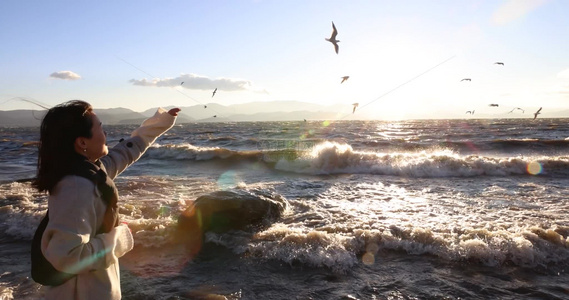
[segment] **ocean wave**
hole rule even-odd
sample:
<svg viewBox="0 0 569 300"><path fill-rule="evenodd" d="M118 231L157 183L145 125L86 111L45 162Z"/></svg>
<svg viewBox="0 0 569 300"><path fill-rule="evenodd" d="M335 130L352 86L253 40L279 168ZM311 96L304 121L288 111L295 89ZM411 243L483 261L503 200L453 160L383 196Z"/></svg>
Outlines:
<svg viewBox="0 0 569 300"><path fill-rule="evenodd" d="M189 144L177 145L156 145L150 148L147 152L150 158L160 160L195 161L205 161L222 160L234 162L251 161L261 161L277 170L302 174L318 175L335 174L365 174L428 178L453 177L538 175L555 177L560 176L567 176L569 172L569 156L532 156L496 157L473 154L469 155L462 155L444 146L422 151L390 152L377 152L354 150L350 144L326 141L321 143L278 149L240 150L233 150L217 147L200 147Z"/></svg>
<svg viewBox="0 0 569 300"><path fill-rule="evenodd" d="M384 251L404 252L408 255L431 255L450 262L464 262L493 267L509 265L538 269L547 269L556 266L562 268L569 266L569 227L542 228L537 226L532 226L518 232L500 231L493 231L483 228L455 228L446 232L434 232L427 228L401 228L394 225L385 230L372 230L356 229L351 232L332 232L315 230L305 231L289 227L282 223L276 223L267 230L252 235L248 233L237 231L220 234L208 232L206 241L224 246L237 253L251 255L265 259L282 261L289 264L304 264L311 267L328 268L340 273L347 272L358 263L374 264ZM129 220L129 225L135 237L135 247L152 248L176 245L176 221L170 218ZM36 227L45 211L23 214L19 211L13 213L14 217L3 220L4 233L16 240L31 240Z"/></svg>
<svg viewBox="0 0 569 300"><path fill-rule="evenodd" d="M47 210L47 195L43 193L39 193L30 187L30 183L12 182L0 185L0 232L3 232L5 236L9 236L13 239L20 240L31 240L37 227Z"/></svg>
<svg viewBox="0 0 569 300"><path fill-rule="evenodd" d="M283 224L277 224L268 230L255 235L248 244L247 251L251 254L269 259L277 259L291 264L297 262L316 267L326 267L339 272L348 272L356 263L373 264L383 251L401 251L410 255L432 255L444 260L454 262L466 262L493 267L498 267L509 264L529 268L545 268L569 265L569 227L542 228L538 227L529 227L518 233L503 231L490 231L480 228L465 228L446 233L434 232L426 228L400 228L394 225L386 230L355 230L349 234L320 231L305 232L289 228Z"/></svg>
<svg viewBox="0 0 569 300"><path fill-rule="evenodd" d="M307 174L364 174L389 175L411 177L462 177L485 176L506 176L534 174L532 175L566 176L569 165L569 157L565 156L547 157L492 157L473 155L460 155L446 148L417 152L383 153L356 151L350 145L332 142L326 142L315 146L312 150L301 155L296 159L292 160L284 159L279 160L275 168L283 171Z"/></svg>
<svg viewBox="0 0 569 300"><path fill-rule="evenodd" d="M217 147L200 147L189 144L171 145L173 144L163 145L155 144L147 150L147 154L151 159L166 160L174 160L203 161L220 159L227 160L231 159L236 160L243 160L258 159L262 152L253 150L251 151L240 151Z"/></svg>
<svg viewBox="0 0 569 300"><path fill-rule="evenodd" d="M412 140L407 138L376 140L372 139L359 142L358 146L360 145L367 149L378 149L383 152L422 151L429 151L433 149L442 147L463 154L499 153L508 154L516 153L520 155L524 154L539 153L543 154L568 153L569 145L569 139L565 138L559 139L544 139L526 138L518 139L514 138L504 139L477 139L475 136L469 139L441 141L437 139L422 137L421 139L417 138Z"/></svg>
<svg viewBox="0 0 569 300"><path fill-rule="evenodd" d="M174 145L154 145L146 151L150 159L165 160L190 161L201 161L222 160L238 162L241 161L263 161L267 163L275 163L281 159L295 159L303 153L294 149L244 150L231 150L226 148L216 147L205 147L195 146L190 144Z"/></svg>
<svg viewBox="0 0 569 300"><path fill-rule="evenodd" d="M221 245L237 253L293 264L304 264L311 267L328 268L341 273L347 272L357 264L373 264L384 251L393 251L415 256L426 255L434 256L444 261L473 263L491 267L500 267L504 265L513 265L526 268L547 269L555 267L564 268L569 267L569 227L560 225L529 224L524 227L505 229L464 224L445 229L435 229L421 225L409 226L387 225L372 229L363 226L347 227L336 224L332 226L297 226L290 222L290 218L285 217L260 232L246 232L238 230L221 233L208 232L205 241ZM31 190L29 184L13 183L3 187L10 189L10 194L5 193L0 208L0 230L4 239L25 240L30 241L36 228L46 211L46 195L40 196ZM143 216L132 216L133 205L123 203L121 209L121 218L127 221L135 237L135 247L140 248L170 247L181 242L176 238L177 214L181 207L174 206L168 211L158 210L162 213L148 213ZM140 211L151 209L154 202L143 202L138 204Z"/></svg>

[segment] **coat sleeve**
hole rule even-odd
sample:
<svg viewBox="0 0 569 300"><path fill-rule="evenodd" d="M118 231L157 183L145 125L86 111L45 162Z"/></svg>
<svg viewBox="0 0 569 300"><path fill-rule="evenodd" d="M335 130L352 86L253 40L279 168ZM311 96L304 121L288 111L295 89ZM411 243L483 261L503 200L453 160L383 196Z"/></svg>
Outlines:
<svg viewBox="0 0 569 300"><path fill-rule="evenodd" d="M108 175L111 179L115 178L129 166L140 158L151 144L161 135L174 125L176 117L171 115L163 108L159 108L154 116L144 121L141 126L132 133L130 138L123 141L108 151L110 153L101 159Z"/></svg>
<svg viewBox="0 0 569 300"><path fill-rule="evenodd" d="M105 269L117 262L119 258L132 249L134 245L133 238L127 226L117 226L107 233L96 235L97 228L101 225L105 209L105 204L99 197L98 190L92 182L85 178L77 176L65 176L57 185L49 199L49 222L42 238L42 251L47 260L57 269L66 273L77 274L97 269Z"/></svg>

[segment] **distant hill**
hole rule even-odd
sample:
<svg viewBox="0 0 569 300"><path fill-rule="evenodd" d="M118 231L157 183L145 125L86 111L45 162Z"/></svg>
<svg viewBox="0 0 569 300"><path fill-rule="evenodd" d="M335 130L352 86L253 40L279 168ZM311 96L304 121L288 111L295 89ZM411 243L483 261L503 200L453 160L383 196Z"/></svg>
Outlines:
<svg viewBox="0 0 569 300"><path fill-rule="evenodd" d="M143 120L147 118L143 114L124 108L112 108L110 109L96 109L95 111L97 115L103 124L121 124L123 120L136 120L141 119Z"/></svg>
<svg viewBox="0 0 569 300"><path fill-rule="evenodd" d="M5 127L39 127L46 111L28 110L12 110L10 111L0 111L0 126ZM141 113L124 108L114 108L110 109L96 109L95 112L103 124L113 125L120 124L140 124L149 117ZM194 122L194 119L184 114L180 114L178 117L177 122L181 123ZM157 110L155 108L150 116Z"/></svg>
<svg viewBox="0 0 569 300"><path fill-rule="evenodd" d="M352 107L348 104L338 104L326 106L310 103L294 101L275 101L271 102L254 102L224 106L216 103L212 103L182 107L177 120L177 124L196 122L230 122L253 121L299 121L304 119L309 120L333 120L374 119L374 110L378 111L379 108L360 110L355 115L351 113ZM156 107L140 112L136 112L126 108L96 109L96 113L104 124L140 124L155 113ZM0 111L0 126L4 127L15 126L39 126L46 111L30 110L13 110L11 111ZM511 118L533 118L532 113L518 114L499 113L493 114L477 114L473 116L466 116L462 110L458 111L455 109L449 108L444 111L439 111L432 116L442 116L453 119L488 119ZM544 109L539 117L544 118L564 118L569 117L569 110L548 110ZM420 114L406 114L406 119L418 119L425 118L425 111ZM389 111L379 111L384 114L385 118L389 118Z"/></svg>
<svg viewBox="0 0 569 300"><path fill-rule="evenodd" d="M39 127L44 116L47 111L29 110L14 110L10 111L0 111L0 126L6 127L13 126L22 126Z"/></svg>
<svg viewBox="0 0 569 300"><path fill-rule="evenodd" d="M244 114L232 115L231 118L232 121L300 121L304 119L309 120L325 120L336 119L338 115L337 113L329 112L321 112L299 111L295 111L291 112L280 112L258 113L250 115Z"/></svg>
<svg viewBox="0 0 569 300"><path fill-rule="evenodd" d="M13 110L11 111L0 111L0 126L40 126L42 120L46 112L45 110L40 111L34 110ZM100 120L105 124L119 124L122 120L129 119L147 119L144 115L125 108L114 108L112 109L97 109L96 112Z"/></svg>
<svg viewBox="0 0 569 300"><path fill-rule="evenodd" d="M323 111L327 114L332 112L337 113L343 111L351 111L352 105L337 105L324 106L316 104L296 101L275 101L271 102L254 102L239 104L234 104L226 106L215 103L208 103L204 105L197 105L181 107L181 113L186 114L197 120L212 118L216 114L218 119L221 117L236 121L246 119L246 121L260 121L268 118L262 114L271 113L276 113L277 117L275 121L282 120L277 116L281 114L286 115L293 112L305 112L305 116L311 113L317 113L311 118L316 119ZM153 107L141 113L148 117L154 114L158 107ZM295 120L302 119L296 116ZM246 114L250 117L245 117ZM285 118L290 120L290 117Z"/></svg>

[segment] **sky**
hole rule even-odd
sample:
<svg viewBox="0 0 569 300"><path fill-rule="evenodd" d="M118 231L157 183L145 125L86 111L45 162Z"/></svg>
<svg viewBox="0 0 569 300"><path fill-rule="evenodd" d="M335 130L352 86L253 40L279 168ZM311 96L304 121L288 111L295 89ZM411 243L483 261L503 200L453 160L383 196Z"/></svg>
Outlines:
<svg viewBox="0 0 569 300"><path fill-rule="evenodd" d="M529 118L539 107L543 107L542 116L569 109L569 1L563 0L412 0L338 1L334 0L240 1L35 1L1 0L0 6L0 110L37 109L35 105L21 99L31 100L49 107L71 99L80 99L90 102L96 109L122 107L140 112L156 106L188 106L211 103L226 105L251 102L296 101L327 105L342 104L351 113L353 103L359 103L358 113L378 119L424 116L455 116L474 117L464 112L502 116L516 107L522 108ZM326 39L332 34L332 22L336 25L339 54ZM343 75L350 78L341 83ZM510 114L522 114L521 109Z"/></svg>

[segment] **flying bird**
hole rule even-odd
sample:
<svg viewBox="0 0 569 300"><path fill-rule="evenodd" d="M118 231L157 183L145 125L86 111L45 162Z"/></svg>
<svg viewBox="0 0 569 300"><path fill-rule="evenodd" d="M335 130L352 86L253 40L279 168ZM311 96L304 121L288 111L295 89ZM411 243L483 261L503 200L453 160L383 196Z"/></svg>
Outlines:
<svg viewBox="0 0 569 300"><path fill-rule="evenodd" d="M504 63L502 62L496 62L493 64L504 65Z"/></svg>
<svg viewBox="0 0 569 300"><path fill-rule="evenodd" d="M213 118L216 118L217 116L218 115L214 115Z"/></svg>
<svg viewBox="0 0 569 300"><path fill-rule="evenodd" d="M341 41L337 40L336 41L337 31L337 30L333 22L332 23L333 30L330 38L325 38L325 40L331 42L334 46L336 54L338 54L339 50L339 47L337 43Z"/></svg>
<svg viewBox="0 0 569 300"><path fill-rule="evenodd" d="M207 108L207 105L204 105L204 109Z"/></svg>
<svg viewBox="0 0 569 300"><path fill-rule="evenodd" d="M537 112L534 113L534 121L540 113L540 112L542 109L542 107L540 107L538 111L537 109Z"/></svg>
<svg viewBox="0 0 569 300"><path fill-rule="evenodd" d="M461 81L461 82L464 81L471 81L471 78L463 78Z"/></svg>
<svg viewBox="0 0 569 300"><path fill-rule="evenodd" d="M353 112L354 114L356 109L359 105L359 103L354 103L352 104L353 106Z"/></svg>
<svg viewBox="0 0 569 300"><path fill-rule="evenodd" d="M489 104L490 107L499 107L499 104Z"/></svg>
<svg viewBox="0 0 569 300"><path fill-rule="evenodd" d="M524 110L518 107L516 107L512 109L509 113L511 113L515 110L521 110L523 114L525 111Z"/></svg>
<svg viewBox="0 0 569 300"><path fill-rule="evenodd" d="M180 85L183 85L185 83L183 82L182 81Z"/></svg>
<svg viewBox="0 0 569 300"><path fill-rule="evenodd" d="M471 110L473 111L466 111L466 113L465 114L471 113L469 114L473 115L475 111L476 110Z"/></svg>
<svg viewBox="0 0 569 300"><path fill-rule="evenodd" d="M342 83L349 79L349 76L344 76L340 78L342 78L341 84Z"/></svg>
<svg viewBox="0 0 569 300"><path fill-rule="evenodd" d="M212 94L212 97L216 95L215 94L217 90L217 89L216 87Z"/></svg>

